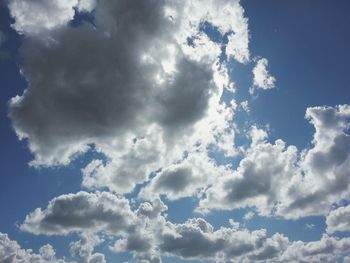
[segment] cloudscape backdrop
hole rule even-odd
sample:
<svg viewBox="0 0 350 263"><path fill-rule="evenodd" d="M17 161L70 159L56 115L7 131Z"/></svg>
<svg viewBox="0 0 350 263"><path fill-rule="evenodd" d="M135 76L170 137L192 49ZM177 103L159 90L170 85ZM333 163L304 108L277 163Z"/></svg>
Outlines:
<svg viewBox="0 0 350 263"><path fill-rule="evenodd" d="M83 263L126 262L154 263L161 262L350 262L350 94L349 90L350 32L350 4L347 0L325 1L171 0L7 0L0 3L0 128L0 262Z"/></svg>

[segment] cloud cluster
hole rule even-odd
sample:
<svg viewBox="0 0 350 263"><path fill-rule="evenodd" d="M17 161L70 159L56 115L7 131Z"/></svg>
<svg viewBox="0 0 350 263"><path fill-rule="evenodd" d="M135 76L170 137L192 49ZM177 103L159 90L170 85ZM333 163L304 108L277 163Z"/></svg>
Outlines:
<svg viewBox="0 0 350 263"><path fill-rule="evenodd" d="M349 126L350 110L350 105L342 105L335 107L317 107L307 108L306 117L315 128L315 132L311 148L299 152L295 146L287 146L283 141L278 140L273 144L266 141L263 132L259 132L253 128L251 132L252 142L244 157L241 161L237 170L230 174L220 177L218 181L206 190L205 196L200 202L200 207L203 211L210 209L232 209L244 207L255 207L263 215L275 214L288 218L297 218L312 215L326 215L332 204L348 196L349 184L348 170L350 159L350 136L346 133Z"/></svg>
<svg viewBox="0 0 350 263"><path fill-rule="evenodd" d="M350 250L349 238L337 239L327 235L314 242L291 241L279 232L269 236L265 229L250 231L231 219L231 226L216 229L203 218L191 218L182 223L169 222L166 215L167 207L160 198L171 201L186 197L196 197L199 201L198 211L205 212L217 209L226 210L252 207L260 215L295 219L311 215L327 215L327 234L349 230L349 207L329 211L332 204L349 196L350 138L349 131L350 105L311 107L306 110L306 119L313 125L315 132L310 147L302 150L279 139L273 142L269 141L267 132L253 124L247 134L250 144L242 147L235 146L237 126L234 119L238 107L249 113L248 100L239 104L233 99L234 85L229 75L232 60L245 64L250 61L248 21L238 0L195 0L189 1L121 0L115 1L99 0L49 1L11 0L8 7L15 21L12 27L24 36L20 52L22 73L28 84L22 95L12 98L9 103L9 115L18 137L27 141L34 158L30 165L46 167L68 165L76 157L90 150L100 153L103 157L92 160L82 170L82 185L87 191L62 195L51 200L45 208L39 208L28 214L19 229L37 235L59 235L80 234L80 240L69 243L70 251L76 262L106 262L104 255L95 251L95 247L107 243L103 236L112 237L108 248L114 252L131 252L135 262L160 263L163 256L175 256L183 259L208 260L219 262L326 262L335 261ZM22 248L4 234L0 234L0 261L13 262L57 262L53 248L49 245L42 247L37 254ZM268 59L262 58L257 61L253 71L253 89L274 89L276 79L268 73ZM79 12L91 12L92 22L74 26L69 24ZM132 193L142 183L141 191L134 193L135 204L120 194ZM250 220L255 216L255 211L246 214L243 219ZM214 29L221 39L216 39L208 28ZM237 167L230 161L239 160Z"/></svg>
<svg viewBox="0 0 350 263"><path fill-rule="evenodd" d="M339 262L344 256L350 252L350 238L346 238L338 239L325 235L319 240L311 242L296 241L291 244L283 254L279 261L283 262Z"/></svg>
<svg viewBox="0 0 350 263"><path fill-rule="evenodd" d="M23 228L23 230L38 234L52 235L52 229L57 229L60 225L60 231L55 234L65 234L73 231L81 234L81 240L70 243L71 255L79 262L105 262L104 256L99 253L93 253L95 246L105 242L97 236L102 233L109 233L121 237L109 248L113 252L132 252L135 262L161 262L161 256L176 256L184 259L209 260L219 262L333 262L350 251L350 238L338 239L325 235L320 240L311 242L291 241L283 235L278 233L268 236L265 229L250 231L231 220L231 227L221 227L217 230L203 218L192 218L183 223L173 223L167 220L166 216L167 206L157 198L152 202L141 203L137 209L131 209L128 203L124 209L131 213L127 218L133 218L132 222L137 222L134 227L124 227L122 232L119 223L124 221L114 212L102 207L100 213L90 213L91 208L87 206L79 206L74 198L66 200L72 206L79 207L79 213L90 216L81 217L79 221L76 220L76 215L71 212L67 213L63 210L57 210L55 214L46 212L45 217L35 222L31 221L31 228ZM96 194L81 193L69 195L72 196L96 197ZM62 196L51 201L45 211L50 211L53 203L67 196ZM76 222L81 226L73 228L65 222ZM124 210L113 206L108 209L115 209L120 214ZM110 196L110 193L99 193L100 197L106 195ZM22 226L28 225L28 216ZM101 214L105 218L101 227ZM51 221L46 220L51 216ZM92 221L97 223L91 225Z"/></svg>
<svg viewBox="0 0 350 263"><path fill-rule="evenodd" d="M55 252L52 246L48 244L43 246L39 250L40 254L33 253L32 249L25 249L21 248L17 242L10 239L7 234L0 233L0 262L9 263L19 263L23 262L30 263L64 263L64 260L57 260L55 257Z"/></svg>

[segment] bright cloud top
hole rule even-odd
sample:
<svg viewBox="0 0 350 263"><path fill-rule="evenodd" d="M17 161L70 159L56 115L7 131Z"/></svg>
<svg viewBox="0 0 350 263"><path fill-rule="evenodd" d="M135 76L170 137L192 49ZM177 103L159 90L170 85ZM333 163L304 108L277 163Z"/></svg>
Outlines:
<svg viewBox="0 0 350 263"><path fill-rule="evenodd" d="M268 73L268 61L266 58L262 58L258 60L257 61L255 66L253 69L253 85L258 88L265 90L274 88L275 86L276 79Z"/></svg>

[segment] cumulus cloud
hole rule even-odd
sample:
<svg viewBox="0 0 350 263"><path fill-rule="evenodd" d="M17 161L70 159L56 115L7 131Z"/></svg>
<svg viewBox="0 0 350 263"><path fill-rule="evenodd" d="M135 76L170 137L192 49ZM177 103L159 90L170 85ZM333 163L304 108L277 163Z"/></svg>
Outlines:
<svg viewBox="0 0 350 263"><path fill-rule="evenodd" d="M93 253L94 249L94 247L102 243L103 241L97 236L90 234L82 234L81 239L75 242L70 243L70 251L71 255L75 258L77 263L106 263L105 257L103 254L99 253Z"/></svg>
<svg viewBox="0 0 350 263"><path fill-rule="evenodd" d="M195 1L173 2L137 1L132 3L128 1L56 1L50 2L17 0L8 5L15 20L14 28L31 37L25 38L21 50L22 63L21 72L29 83L24 93L11 99L9 106L9 115L18 137L26 140L35 158L30 164L36 167L68 165L74 158L90 150L100 152L105 158L93 160L82 171L83 177L82 186L91 190L104 189L123 194L132 192L136 185L146 182L152 172L164 170L182 159L187 153L206 152L209 147L214 148L229 158L238 154L234 146L235 134L233 120L234 112L237 107L235 101L225 102L221 100L224 89L232 90L232 83L228 75L227 63L231 58L243 63L249 61L248 36L248 25L243 10L238 1ZM84 24L73 28L67 23L73 19L74 10L87 11L94 9L94 24ZM215 42L202 30L202 24L206 21L219 29L222 35L229 35L229 41L226 45ZM196 183L195 190L188 188L182 196L192 194L207 181L202 174L201 180ZM220 59L222 51L229 57L226 61ZM222 13L231 16L231 20L223 19ZM43 15L33 16L38 11ZM191 37L193 44L187 43ZM26 10L35 10L29 14ZM57 16L61 18L50 19Z"/></svg>
<svg viewBox="0 0 350 263"><path fill-rule="evenodd" d="M260 214L267 215L275 214L288 218L297 218L312 215L326 215L332 204L346 197L349 189L349 179L347 175L350 159L349 135L346 133L349 126L350 105L342 105L334 107L317 107L307 108L306 117L315 128L315 132L311 148L299 152L295 146L287 146L281 139L272 144L265 141L266 133L254 127L251 131L252 143L238 167L233 173L222 177L206 191L204 197L200 202L200 209L204 210L211 209L232 209L251 206L256 208Z"/></svg>
<svg viewBox="0 0 350 263"><path fill-rule="evenodd" d="M127 199L112 194L107 192L98 192L94 193L78 192L79 193L59 196L50 201L46 209L43 210L39 208L27 215L23 223L20 227L21 230L35 234L56 235L65 235L71 232L79 232L91 230L93 232L100 231L104 231L108 233L119 234L131 231L135 228L135 215L131 210Z"/></svg>
<svg viewBox="0 0 350 263"><path fill-rule="evenodd" d="M30 150L34 153L35 159L31 164L46 166L68 164L73 157L88 150L92 144L110 158L112 154L108 146L117 144L131 146L135 138L144 138L152 125L158 125L166 136L179 137L190 132L195 124L207 114L211 98L220 94L217 71L215 65L221 52L220 45L212 41L199 29L204 19L217 26L222 34L229 32L242 41L247 41L247 24L243 10L237 1L222 1L218 4L210 1L206 4L198 1L179 3L146 1L138 1L132 4L127 1L99 1L95 7L93 2L63 1L50 2L17 0L8 5L16 21L13 27L29 35L45 30L47 38L33 36L25 40L21 49L23 61L22 71L29 84L23 95L13 98L10 103L10 116L19 138L28 140ZM95 8L95 28L91 25L83 25L74 29L66 24L73 18L75 6L84 10ZM187 38L200 34L202 41L190 47L186 43ZM229 24L222 20L221 9L232 16ZM247 57L247 52L240 49L232 57ZM187 17L188 10L201 10ZM205 52L211 44L213 52ZM226 67L219 63L222 71Z"/></svg>
<svg viewBox="0 0 350 263"><path fill-rule="evenodd" d="M184 259L209 260L217 262L318 262L333 262L349 252L350 248L349 238L338 239L325 235L320 240L311 242L295 241L291 242L287 237L278 233L268 236L265 229L251 231L242 227L234 221L230 219L230 227L222 227L215 229L209 222L202 218L192 218L183 223L174 223L166 219L167 206L159 199L155 199L151 202L145 202L140 204L137 209L130 209L128 218L132 218L132 222L137 222L137 227L121 231L120 224L121 220L105 207L101 208L100 214L94 212L87 216L81 217L79 221L75 221L77 216L70 211L55 215L59 220L46 223L46 229L42 227L43 221L32 222L31 226L34 233L38 233L37 229L43 229L40 233L48 235L52 234L52 230L48 231L50 224L56 228L60 225L60 231L54 233L63 235L71 231L77 231L81 234L81 239L70 244L71 255L79 262L105 262L104 254L94 253L94 246L103 245L103 239L98 236L104 233L120 238L115 243L109 246L110 250L115 253L124 252L132 252L135 262L162 262L162 256L176 256ZM109 213L109 223L101 227L101 214ZM43 255L49 255L46 257L54 257L51 247L41 249ZM76 222L85 227L77 227L73 230L70 224L56 223L59 222ZM86 215L91 208L78 205L80 213ZM113 206L108 209L123 211L117 207ZM52 214L47 213L47 219ZM49 251L44 254L44 250ZM96 223L91 224L92 220Z"/></svg>
<svg viewBox="0 0 350 263"><path fill-rule="evenodd" d="M0 233L0 262L7 263L19 263L23 262L30 263L64 263L64 260L59 260L55 258L55 252L52 246L48 244L43 246L39 250L39 254L34 253L31 249L25 249L20 246L17 242L10 239L7 234Z"/></svg>
<svg viewBox="0 0 350 263"><path fill-rule="evenodd" d="M22 0L10 0L8 6L12 15L16 21L13 25L14 29L21 33L28 35L45 34L52 30L65 26L69 21L73 19L75 12L74 8L80 11L91 12L95 6L95 0L55 0L51 1L39 0L34 1Z"/></svg>
<svg viewBox="0 0 350 263"><path fill-rule="evenodd" d="M283 254L280 260L283 262L337 262L346 255L350 250L350 238L338 239L325 235L319 240L311 242L294 241L286 250Z"/></svg>
<svg viewBox="0 0 350 263"><path fill-rule="evenodd" d="M161 249L166 253L179 256L183 258L192 259L211 259L217 262L237 262L247 260L253 261L254 259L258 259L262 260L270 258L271 259L277 257L284 246L288 244L288 239L278 234L268 239L265 230L258 230L250 232L244 229L239 231L235 228L224 228L214 231L212 226L204 220L200 219L191 219L183 224L176 224L170 225L172 232L165 234L162 238Z"/></svg>
<svg viewBox="0 0 350 263"><path fill-rule="evenodd" d="M268 61L266 58L262 58L257 61L255 66L253 69L253 83L254 87L266 90L274 88L276 79L268 73ZM250 91L254 93L254 88Z"/></svg>
<svg viewBox="0 0 350 263"><path fill-rule="evenodd" d="M327 233L331 234L337 232L339 232L350 231L350 206L345 206L347 207L340 207L334 210L333 210L327 215L326 220L327 230L326 228Z"/></svg>
<svg viewBox="0 0 350 263"><path fill-rule="evenodd" d="M185 159L178 163L170 165L158 173L145 188L141 190L140 197L148 199L152 199L158 195L165 195L168 199L173 200L185 197L189 197L194 195L207 185L211 184L219 177L227 173L228 172L228 168L224 166L218 166L215 162L207 156L207 153L196 152L194 153L190 153Z"/></svg>
<svg viewBox="0 0 350 263"><path fill-rule="evenodd" d="M272 144L265 141L254 141L259 139L255 137L252 148L248 149L246 156L240 163L237 170L219 178L205 193L205 197L200 202L200 209L206 210L215 208L218 209L230 209L255 206L261 214L268 215L275 205L277 200L281 200L284 194L286 185L295 172L295 164L297 160L297 151L296 147L292 146L287 147L283 141L279 140Z"/></svg>
<svg viewBox="0 0 350 263"><path fill-rule="evenodd" d="M350 137L348 132L350 113L350 105L340 105L335 107L312 107L307 109L306 113L306 117L315 128L315 132L313 138L313 148L305 150L301 152L301 159L298 165L302 168L302 173L296 174L291 180L285 204L281 204L279 208L281 214L285 214L293 218L311 215L327 215L331 205L348 196L349 186L348 168L350 163Z"/></svg>
<svg viewBox="0 0 350 263"><path fill-rule="evenodd" d="M30 164L36 167L68 165L77 156L91 150L101 153L103 157L93 160L82 169L82 187L90 191L61 195L51 200L46 208L38 208L27 215L19 230L39 235L66 235L77 232L81 239L70 244L70 252L77 262L106 262L104 255L95 251L95 247L104 244L104 235L114 238L108 245L111 252L132 252L134 262L162 262L162 256L175 256L183 259L208 260L219 262L305 262L334 261L349 251L349 238L337 239L326 235L314 242L291 241L279 232L269 237L265 229L251 231L230 220L231 226L216 229L204 218L191 218L182 223L169 222L166 215L167 207L159 198L163 197L171 201L186 197L199 197L199 211L205 212L216 209L253 208L243 218L249 221L256 213L266 216L275 215L293 219L311 215L328 215L326 221L328 234L348 230L348 207L329 212L331 204L349 196L350 143L349 130L350 106L311 107L306 110L306 117L315 129L311 146L302 150L281 140L268 141L268 132L253 125L248 135L251 144L238 150L235 145L235 112L240 108L249 113L249 105L246 100L239 104L225 96L223 92L234 93L234 84L230 78L228 65L234 60L244 64L250 62L248 22L239 1L218 0L169 1L137 0L133 1L81 0L68 1L12 0L8 6L15 21L12 28L25 35L20 51L21 61L21 72L28 83L26 90L9 101L9 115L18 137L26 141L35 158ZM17 262L63 262L56 259L53 247L46 245L39 250L39 255L24 249L0 233L0 261ZM253 71L253 89L274 89L276 80L268 71L268 59L262 58L257 61ZM144 184L137 196L148 201L134 207L128 199L117 194L131 193L138 184ZM94 22L72 27L70 23L78 12L92 12ZM220 164L212 155L221 156L226 160L237 157L238 167ZM225 41L218 41L202 28L204 24L214 27ZM102 189L110 192L98 192Z"/></svg>

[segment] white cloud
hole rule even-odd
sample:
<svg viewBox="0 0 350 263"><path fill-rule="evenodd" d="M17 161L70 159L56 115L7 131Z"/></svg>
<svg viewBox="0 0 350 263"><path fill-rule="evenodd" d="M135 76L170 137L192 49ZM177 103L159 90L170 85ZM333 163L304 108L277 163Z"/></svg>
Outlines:
<svg viewBox="0 0 350 263"><path fill-rule="evenodd" d="M51 200L45 209L38 208L27 216L19 229L33 234L58 235L79 234L81 239L70 244L70 252L77 262L106 262L104 255L94 251L95 247L104 243L101 235L108 234L116 241L108 246L112 252L131 252L135 262L161 262L161 256L174 256L186 259L212 260L218 262L254 262L333 261L349 250L349 238L337 239L327 236L315 242L290 241L278 232L269 237L264 229L249 231L231 219L231 226L216 229L203 218L188 219L185 223L169 222L166 217L167 206L158 198L163 195L169 200L195 196L199 198L199 210L253 208L243 218L249 221L255 214L296 218L312 215L327 215L327 233L348 230L348 208L340 208L328 214L331 204L349 195L350 138L349 130L350 105L307 108L306 117L316 129L311 146L301 151L281 140L268 143L268 132L253 125L248 134L251 144L240 152L242 156L237 169L219 164L208 155L211 149L226 158L236 157L234 115L239 106L249 114L249 103L224 102L223 91L234 92L234 84L230 78L228 65L235 59L239 63L250 62L248 22L238 1L219 0L167 1L137 0L133 1L42 1L12 0L9 5L10 11L15 20L14 28L29 37L25 38L21 50L22 72L29 84L24 93L11 99L8 111L18 138L27 140L34 159L30 164L36 167L68 165L75 157L91 149L102 154L104 158L92 160L82 171L83 177L82 186L92 191L103 189L111 192L81 192L59 196ZM42 246L38 255L21 247L2 233L0 239L0 260L5 259L11 262L56 262L54 250L50 245ZM262 58L257 61L253 71L254 88L274 89L276 79L268 73L268 59ZM85 12L95 11L94 25L86 24L73 28L67 24L74 18L75 9ZM145 184L138 196L148 200L132 210L129 200L116 194L131 193L137 184ZM226 45L213 41L201 28L204 22L209 23L229 39ZM221 52L225 52L227 59L220 58Z"/></svg>
<svg viewBox="0 0 350 263"><path fill-rule="evenodd" d="M232 209L244 207L256 207L260 214L268 215L275 206L277 201L282 200L286 190L286 186L296 170L295 165L297 158L297 149L293 146L286 147L285 143L278 139L273 145L264 141L253 139L252 148L248 149L245 158L241 161L237 170L218 179L205 193L204 197L199 204L201 210L216 209ZM258 132L253 132L253 134L258 134Z"/></svg>
<svg viewBox="0 0 350 263"><path fill-rule="evenodd" d="M93 253L94 249L94 247L102 243L103 241L97 236L89 234L82 234L81 239L77 241L73 242L70 243L70 251L71 255L75 258L77 263L106 263L105 257L103 254L99 253Z"/></svg>
<svg viewBox="0 0 350 263"><path fill-rule="evenodd" d="M327 216L326 219L326 223L327 227L326 229L327 233L331 234L337 232L339 232L350 231L350 206L345 206L347 207L340 207L336 209L331 211Z"/></svg>
<svg viewBox="0 0 350 263"><path fill-rule="evenodd" d="M296 241L291 244L283 254L281 258L280 257L281 262L339 262L340 259L344 257L344 254L350 253L350 238L338 239L324 235L321 239L317 241L309 242Z"/></svg>
<svg viewBox="0 0 350 263"><path fill-rule="evenodd" d="M61 222L74 222L79 225L79 231L82 239L70 244L71 255L79 262L105 262L104 256L99 253L94 253L94 247L103 244L103 239L99 238L99 233L106 233L110 236L119 238L114 244L109 247L112 252L131 252L136 262L161 262L161 256L173 256L185 259L210 260L217 262L255 262L259 261L274 262L333 262L350 251L350 238L338 239L324 235L320 240L311 242L289 241L287 237L277 233L269 237L265 229L250 231L241 227L237 222L230 220L231 227L221 227L217 230L203 218L192 218L181 224L168 221L165 214L167 207L158 198L153 201L142 203L137 209L128 211L132 216L128 215L132 220L129 225L137 221L136 225L121 233L120 220L115 214L124 212L116 206L101 207L100 213L92 212L87 216L81 216L80 221L76 220L76 215L63 205L61 211L68 211L54 214L46 213L46 218L50 217L51 222L47 222L43 230L43 220L31 224L32 229L42 229L40 233L48 235L53 231L47 231L49 224L60 227L60 231L54 233L62 235L73 230L70 223ZM94 209L95 204L89 204L93 207L83 206L78 206L74 204L80 214L85 215ZM41 253L47 257L53 257L52 248L44 248L40 251L48 250L48 253ZM108 218L108 223L101 227L101 213L104 218ZM43 211L48 211L50 206ZM0 256L2 250L0 245Z"/></svg>
<svg viewBox="0 0 350 263"><path fill-rule="evenodd" d="M145 188L141 190L140 197L151 199L158 195L165 195L168 199L173 200L185 197L193 196L207 185L211 184L219 177L227 173L229 168L216 165L215 161L209 158L208 157L206 152L195 152L189 154L185 159L177 163L164 168L164 169L157 174Z"/></svg>
<svg viewBox="0 0 350 263"><path fill-rule="evenodd" d="M55 258L55 252L52 247L52 246L48 244L43 246L39 250L39 254L34 253L31 249L26 249L22 248L17 242L10 239L7 234L0 233L0 262L7 263L24 263L22 262L29 263L64 263L64 260L59 260Z"/></svg>
<svg viewBox="0 0 350 263"><path fill-rule="evenodd" d="M268 73L268 61L266 58L262 58L257 61L255 66L253 69L253 77L254 75L253 81L253 85L257 88L263 89L265 90L274 88L276 79ZM250 91L253 93L254 89Z"/></svg>
<svg viewBox="0 0 350 263"><path fill-rule="evenodd" d="M247 100L243 101L240 103L241 108L246 112L249 113L250 111L250 109L249 104Z"/></svg>
<svg viewBox="0 0 350 263"><path fill-rule="evenodd" d="M251 211L250 211L246 213L243 218L245 219L243 220L247 220L247 221L252 219L254 217L255 213Z"/></svg>
<svg viewBox="0 0 350 263"><path fill-rule="evenodd" d="M43 210L38 208L28 215L26 217L20 228L23 231L35 234L54 235L65 235L72 232L94 232L103 231L114 234L119 235L132 230L136 227L136 218L134 214L131 210L127 199L112 194L107 192L98 192L94 193L78 192L79 193L59 196L50 201L47 208Z"/></svg>
<svg viewBox="0 0 350 263"><path fill-rule="evenodd" d="M230 34L234 39L225 47L228 56L245 63L249 58L247 20L238 1L198 1L170 2L138 1L131 3L127 1L54 1L49 3L14 0L9 7L16 21L13 27L32 37L24 39L22 50L22 72L29 84L24 93L11 99L9 113L14 128L19 138L27 140L34 159L30 164L36 167L68 165L73 159L91 149L101 153L107 158L93 160L83 171L83 186L89 189L105 189L122 194L132 192L135 186L148 180L150 173L169 166L182 158L184 154L199 150L204 152L211 145L226 156L235 156L233 115L237 106L234 101L227 105L220 100L224 89L231 89L233 84L230 80L226 62L219 59L223 45L211 40L201 29L202 22L207 21L217 27L221 34ZM74 15L73 7L87 11L95 10L94 26L87 24L73 28L66 24ZM193 45L188 45L187 38L194 38ZM222 12L231 17L223 19Z"/></svg>
<svg viewBox="0 0 350 263"><path fill-rule="evenodd" d="M311 107L306 110L306 118L314 125L315 131L313 138L313 147L312 147L301 152L301 158L299 166L304 174L298 173L291 179L285 202L280 204L278 208L280 214L289 217L296 218L311 215L327 215L332 204L348 196L350 179L347 175L350 162L350 137L347 132L349 126L350 110L350 105L340 105L335 107Z"/></svg>
<svg viewBox="0 0 350 263"><path fill-rule="evenodd" d="M15 19L15 23L13 26L17 31L26 34L37 34L63 26L67 24L74 16L75 12L73 8L78 4L78 0L55 0L51 1L39 0L35 1L21 0L11 0L9 3L9 7L11 14Z"/></svg>
<svg viewBox="0 0 350 263"><path fill-rule="evenodd" d="M278 139L273 145L265 141L267 134L253 126L251 130L252 143L238 167L233 173L222 177L206 191L204 197L200 202L199 209L205 211L209 209L232 209L244 207L255 207L262 215L279 215L286 218L298 218L313 215L326 215L332 204L348 196L349 182L347 171L350 160L350 138L346 131L349 126L350 105L341 105L336 107L315 107L307 109L306 117L316 129L313 140L313 147L299 152L295 146L286 146L284 142Z"/></svg>

